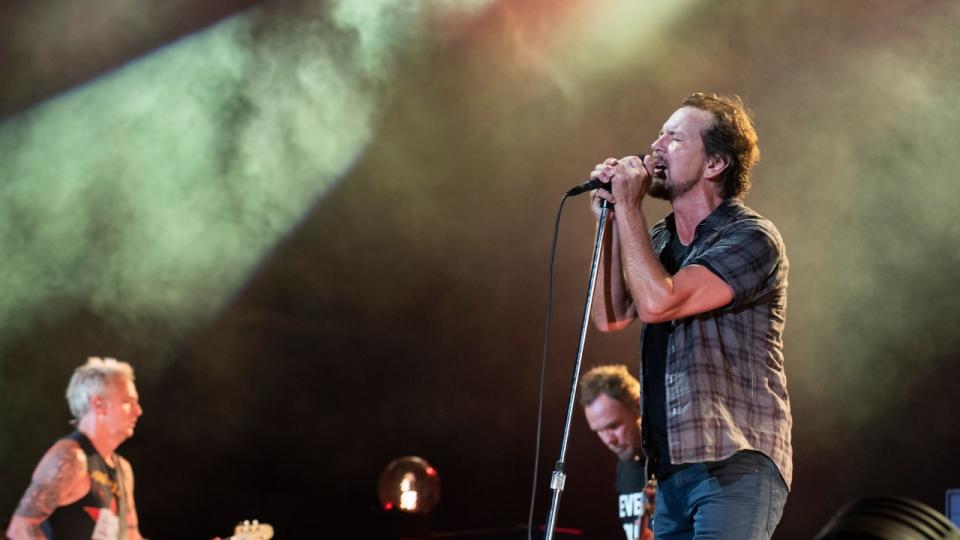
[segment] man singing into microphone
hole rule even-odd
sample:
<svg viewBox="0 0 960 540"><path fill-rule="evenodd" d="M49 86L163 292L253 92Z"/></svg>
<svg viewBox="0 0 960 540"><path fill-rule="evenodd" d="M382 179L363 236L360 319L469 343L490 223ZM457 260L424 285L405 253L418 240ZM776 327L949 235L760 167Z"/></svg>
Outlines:
<svg viewBox="0 0 960 540"><path fill-rule="evenodd" d="M606 183L608 188L593 191L593 211L599 216L601 199L612 203L592 316L601 331L619 331L636 319L644 323L641 344L643 437L649 472L659 480L654 525L657 539L721 538L726 539L769 539L781 517L792 475L791 419L782 352L788 265L783 242L775 226L740 202L750 187L752 166L760 159L757 137L747 110L739 98L699 94L690 95L664 124L647 157L610 158L597 165L591 177ZM641 203L647 195L670 201L673 212L650 229Z"/></svg>

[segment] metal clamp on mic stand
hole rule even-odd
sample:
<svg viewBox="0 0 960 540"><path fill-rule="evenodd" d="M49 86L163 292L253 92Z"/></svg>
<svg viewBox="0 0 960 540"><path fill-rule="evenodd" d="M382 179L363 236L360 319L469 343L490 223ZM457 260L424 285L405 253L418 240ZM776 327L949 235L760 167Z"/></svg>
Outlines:
<svg viewBox="0 0 960 540"><path fill-rule="evenodd" d="M546 525L545 540L553 540L555 535L558 509L564 486L566 477L564 469L571 424L574 411L576 394L581 367L584 347L589 322L602 247L602 240L607 221L607 214L612 205L605 200L601 200L601 209L589 278L585 305L567 408L562 437L560 454L551 478L552 497Z"/></svg>

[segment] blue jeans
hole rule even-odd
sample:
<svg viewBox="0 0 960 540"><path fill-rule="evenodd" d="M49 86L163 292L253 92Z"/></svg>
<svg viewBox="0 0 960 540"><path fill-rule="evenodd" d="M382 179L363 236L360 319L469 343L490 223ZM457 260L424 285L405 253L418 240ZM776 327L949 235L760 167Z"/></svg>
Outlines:
<svg viewBox="0 0 960 540"><path fill-rule="evenodd" d="M769 540L781 517L787 496L787 488L778 470L771 460L761 453L750 451L740 451L724 461L693 464L673 473L658 483L653 531L657 540L718 539L743 540Z"/></svg>

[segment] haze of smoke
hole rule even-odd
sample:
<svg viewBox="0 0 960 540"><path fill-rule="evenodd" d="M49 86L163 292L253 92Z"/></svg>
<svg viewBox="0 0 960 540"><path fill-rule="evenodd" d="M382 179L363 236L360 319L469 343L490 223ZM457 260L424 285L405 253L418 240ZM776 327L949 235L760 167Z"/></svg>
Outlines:
<svg viewBox="0 0 960 540"><path fill-rule="evenodd" d="M845 431L867 423L881 413L882 403L894 403L911 389L911 383L953 352L958 314L950 294L960 257L955 247L960 231L955 215L959 200L954 172L960 164L955 142L960 139L960 107L954 97L960 89L960 70L954 60L960 49L952 35L960 12L931 19L922 34L868 51L849 51L831 63L822 64L799 91L797 101L815 105L786 113L798 139L789 143L798 167L782 177L786 198L794 203L796 223L787 225L801 232L791 242L794 281L805 280L809 297L792 296L791 324L805 324L809 343L799 344L789 366L796 382L820 388L826 400L833 400ZM779 96L777 101L792 102L790 96Z"/></svg>
<svg viewBox="0 0 960 540"><path fill-rule="evenodd" d="M530 13L532 8L523 4L503 4L509 35L507 55L517 69L527 75L527 84L545 94L555 93L561 97L566 107L588 106L589 100L604 81L612 77L622 77L625 70L637 71L653 69L667 42L665 38L674 23L698 4L697 0L681 2L658 1L638 3L627 0L604 2L601 10L592 2L573 2Z"/></svg>
<svg viewBox="0 0 960 540"><path fill-rule="evenodd" d="M387 83L399 52L416 38L417 9L399 0L362 4L344 1L320 9L305 2L274 11L254 10L171 46L99 80L5 122L0 128L0 211L3 232L0 245L8 259L0 269L0 320L7 340L16 337L42 309L45 317L54 317L59 307L73 303L85 306L122 330L135 330L141 319L159 319L182 330L213 314L243 281L267 250L301 218L306 210L355 160L371 137L379 104L387 95Z"/></svg>

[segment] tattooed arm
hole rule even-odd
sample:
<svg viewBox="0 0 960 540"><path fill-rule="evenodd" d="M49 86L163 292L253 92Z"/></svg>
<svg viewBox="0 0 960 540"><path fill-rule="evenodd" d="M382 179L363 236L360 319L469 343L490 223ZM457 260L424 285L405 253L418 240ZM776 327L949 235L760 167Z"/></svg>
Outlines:
<svg viewBox="0 0 960 540"><path fill-rule="evenodd" d="M12 518L6 533L11 540L29 540L46 538L40 527L43 522L60 506L68 505L84 496L90 489L86 457L76 441L64 439L57 442L47 451L34 471L31 483L24 494Z"/></svg>
<svg viewBox="0 0 960 540"><path fill-rule="evenodd" d="M144 540L140 533L138 526L138 514L137 516L134 494L134 484L133 471L131 465L125 458L118 456L119 460L119 465L122 469L122 473L124 486L123 486L127 499L127 513L126 517L127 533L129 540Z"/></svg>

